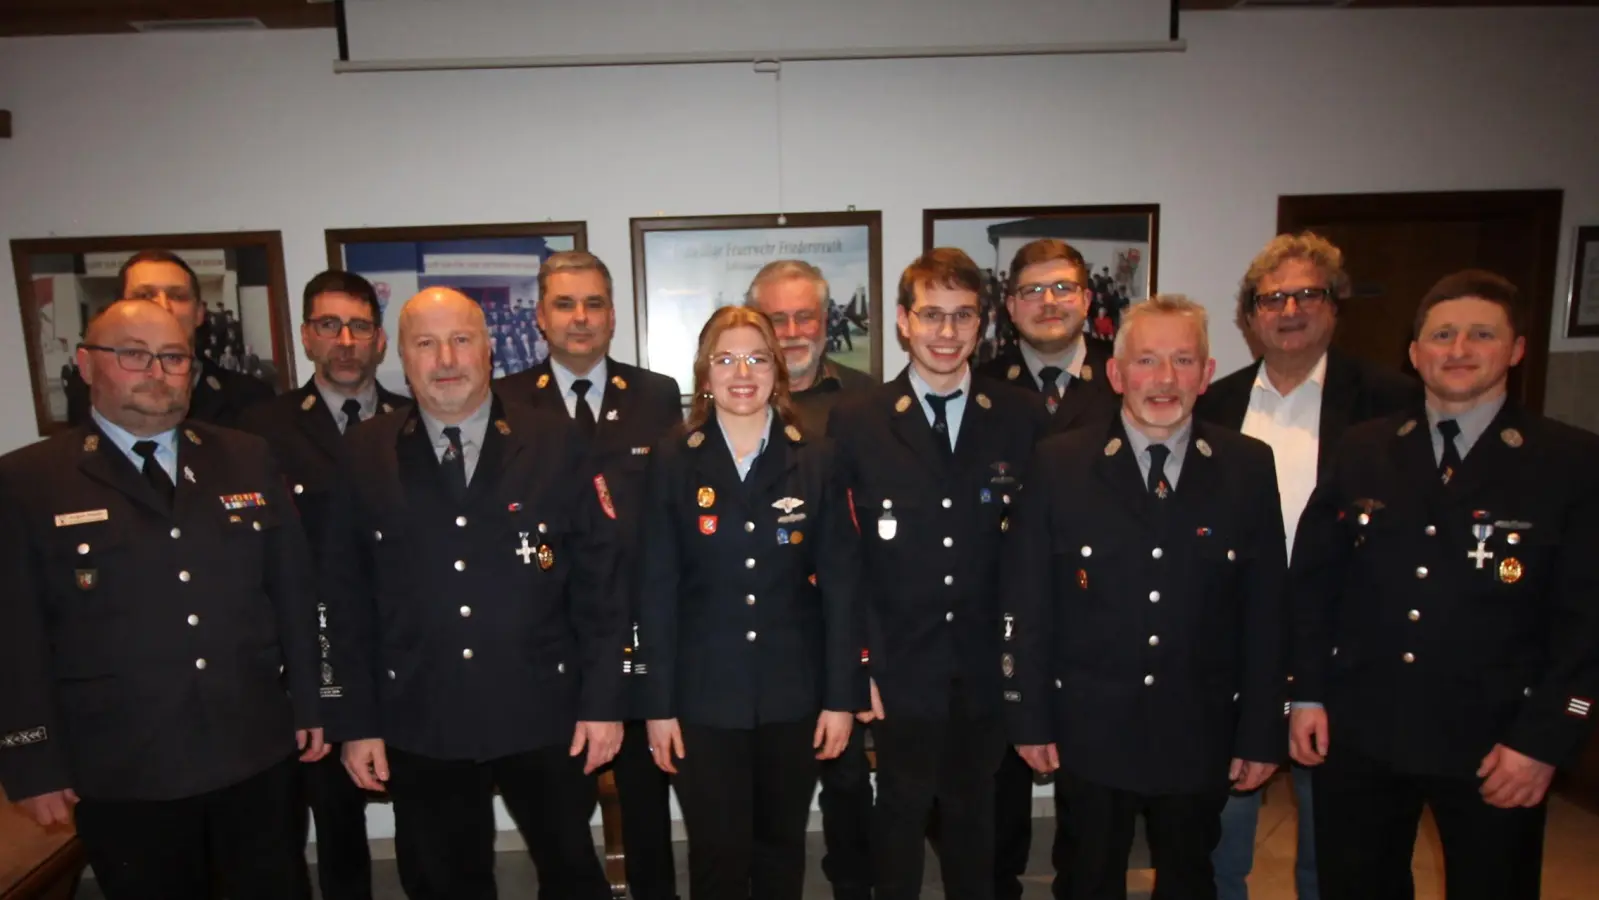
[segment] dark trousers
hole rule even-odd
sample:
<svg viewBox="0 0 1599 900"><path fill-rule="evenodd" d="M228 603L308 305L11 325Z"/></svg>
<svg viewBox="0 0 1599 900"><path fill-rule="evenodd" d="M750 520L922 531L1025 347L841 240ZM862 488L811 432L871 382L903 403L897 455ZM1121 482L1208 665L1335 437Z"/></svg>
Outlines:
<svg viewBox="0 0 1599 900"><path fill-rule="evenodd" d="M811 798L817 781L818 765L812 743L816 722L762 724L750 729L721 729L682 723L684 757L677 762L676 787L688 836L690 895L694 900L800 900L803 893L806 830Z"/></svg>
<svg viewBox="0 0 1599 900"><path fill-rule="evenodd" d="M340 749L336 744L328 755L316 763L300 765L298 769L303 797L298 835L303 844L309 819L303 813L308 809L314 816L316 828L317 878L323 900L372 900L371 864L365 817L366 793L356 785L342 765Z"/></svg>
<svg viewBox="0 0 1599 900"><path fill-rule="evenodd" d="M495 899L493 794L496 787L523 837L537 868L542 900L607 900L610 891L593 844L589 821L596 802L595 778L582 772L584 757L570 757L564 744L483 762L432 759L389 747L390 780L387 786L394 800L397 853L416 881L416 891L406 888L410 900L491 900Z"/></svg>
<svg viewBox="0 0 1599 900"><path fill-rule="evenodd" d="M995 895L998 900L1019 900L1023 892L1021 877L1027 868L1031 845L1031 817L1033 793L1033 771L1013 749L1006 747L995 781Z"/></svg>
<svg viewBox="0 0 1599 900"><path fill-rule="evenodd" d="M1546 805L1508 810L1487 805L1479 793L1480 779L1408 775L1346 749L1335 750L1312 774L1318 875L1323 900L1409 900L1413 897L1412 856L1423 805L1430 807L1441 836L1449 900L1535 900L1539 897Z"/></svg>
<svg viewBox="0 0 1599 900"><path fill-rule="evenodd" d="M1127 861L1134 836L1136 818L1142 813L1156 877L1152 900L1216 900L1211 854L1220 839L1220 816L1228 796L1226 778L1219 778L1215 790L1194 794L1144 795L1100 785L1063 768L1056 773L1057 830L1052 852L1056 874L1054 896L1060 900L1125 900Z"/></svg>
<svg viewBox="0 0 1599 900"><path fill-rule="evenodd" d="M866 752L867 727L857 724L841 757L821 763L821 789L819 799L826 852L822 861L822 868L832 887L835 900L870 900L872 882L870 837L873 797L870 764Z"/></svg>
<svg viewBox="0 0 1599 900"><path fill-rule="evenodd" d="M110 801L84 797L76 808L76 828L101 892L109 900L211 900L213 872L229 900L309 900L311 892L297 821L296 759L292 757L235 785L188 798L160 801Z"/></svg>
<svg viewBox="0 0 1599 900"><path fill-rule="evenodd" d="M879 900L915 900L921 893L927 834L935 802L938 808L938 834L943 838L939 857L945 894L965 900L992 900L994 888L994 779L1006 746L998 712L975 717L958 686L951 693L952 701L947 719L922 719L899 715L889 708L885 719L872 724L878 763L878 799L873 818L872 845L875 858L875 897Z"/></svg>
<svg viewBox="0 0 1599 900"><path fill-rule="evenodd" d="M670 778L656 766L651 756L645 722L627 722L622 747L612 764L621 812L623 840L626 851L626 875L633 900L673 900L676 894L676 875L672 844L669 797L670 793Z"/></svg>

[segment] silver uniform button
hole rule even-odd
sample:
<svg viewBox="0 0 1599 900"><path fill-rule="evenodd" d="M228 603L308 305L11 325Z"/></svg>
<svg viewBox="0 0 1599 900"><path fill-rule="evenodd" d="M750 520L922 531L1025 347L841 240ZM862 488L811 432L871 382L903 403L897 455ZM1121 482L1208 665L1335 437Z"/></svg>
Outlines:
<svg viewBox="0 0 1599 900"><path fill-rule="evenodd" d="M748 569L753 569L756 565L756 560L753 558L747 558L745 561L745 567Z"/></svg>
<svg viewBox="0 0 1599 900"><path fill-rule="evenodd" d="M303 494L304 490L303 484L296 484L293 489L293 491L296 495Z"/></svg>
<svg viewBox="0 0 1599 900"><path fill-rule="evenodd" d="M253 521L252 526L253 530L259 532L262 530L262 524L258 521Z"/></svg>
<svg viewBox="0 0 1599 900"><path fill-rule="evenodd" d="M754 594L750 594L745 597L745 601L746 605L753 606L756 602L756 598Z"/></svg>
<svg viewBox="0 0 1599 900"><path fill-rule="evenodd" d="M1513 532L1507 535L1506 540L1507 544L1511 545L1515 545L1519 544L1521 539L1519 533Z"/></svg>
<svg viewBox="0 0 1599 900"><path fill-rule="evenodd" d="M181 528L175 527L170 530L170 535L173 539L177 539L181 537Z"/></svg>
<svg viewBox="0 0 1599 900"><path fill-rule="evenodd" d="M467 518L464 516L457 516L455 520L456 527L466 527L467 523Z"/></svg>
<svg viewBox="0 0 1599 900"><path fill-rule="evenodd" d="M953 575L946 575L944 578L944 584L947 586L952 585L954 581Z"/></svg>
<svg viewBox="0 0 1599 900"><path fill-rule="evenodd" d="M954 618L954 613L951 611L946 613L945 620L947 622L952 622Z"/></svg>
<svg viewBox="0 0 1599 900"><path fill-rule="evenodd" d="M179 572L178 577L180 581L186 583L191 580L191 574L186 570Z"/></svg>
<svg viewBox="0 0 1599 900"><path fill-rule="evenodd" d="M394 680L396 678L396 674L394 670L390 669L391 670L387 670L387 674L390 680Z"/></svg>
<svg viewBox="0 0 1599 900"><path fill-rule="evenodd" d="M204 670L207 666L207 662L204 658L200 658L195 661L195 667L199 670Z"/></svg>
<svg viewBox="0 0 1599 900"><path fill-rule="evenodd" d="M199 616L195 614L188 615L186 620L188 625L193 626L197 626L200 620Z"/></svg>
<svg viewBox="0 0 1599 900"><path fill-rule="evenodd" d="M953 538L946 536L942 542L944 547L948 548L953 546Z"/></svg>
<svg viewBox="0 0 1599 900"><path fill-rule="evenodd" d="M748 533L753 532L755 528L755 524L751 521L746 521L744 525L744 530Z"/></svg>
<svg viewBox="0 0 1599 900"><path fill-rule="evenodd" d="M1413 622L1418 621L1421 617L1419 610L1413 609L1408 612L1408 619Z"/></svg>
<svg viewBox="0 0 1599 900"><path fill-rule="evenodd" d="M1402 657L1403 661L1408 664L1415 662L1415 655L1410 652L1405 652Z"/></svg>
<svg viewBox="0 0 1599 900"><path fill-rule="evenodd" d="M751 630L746 633L745 637L748 642L754 642L757 638L757 632Z"/></svg>
<svg viewBox="0 0 1599 900"><path fill-rule="evenodd" d="M77 553L80 555L87 555L90 551L90 546L86 543L80 543L77 547Z"/></svg>
<svg viewBox="0 0 1599 900"><path fill-rule="evenodd" d="M560 674L565 674L566 668L564 662L562 662L557 664L557 672Z"/></svg>
<svg viewBox="0 0 1599 900"><path fill-rule="evenodd" d="M459 572L463 572L466 568L466 564L464 560L458 560L454 562L454 569Z"/></svg>
<svg viewBox="0 0 1599 900"><path fill-rule="evenodd" d="M379 530L374 532L374 540L381 542L383 538L383 533Z"/></svg>
<svg viewBox="0 0 1599 900"><path fill-rule="evenodd" d="M469 648L465 648L462 652L462 658L469 660L473 658L474 652Z"/></svg>
<svg viewBox="0 0 1599 900"><path fill-rule="evenodd" d="M1363 512L1358 517L1359 524L1363 526L1369 524L1370 520L1369 514Z"/></svg>
<svg viewBox="0 0 1599 900"><path fill-rule="evenodd" d="M952 499L947 497L942 499L941 503L942 507L947 509L952 507Z"/></svg>
<svg viewBox="0 0 1599 900"><path fill-rule="evenodd" d="M1528 697L1532 696L1532 691L1531 687L1525 687L1523 693L1524 697Z"/></svg>
<svg viewBox="0 0 1599 900"><path fill-rule="evenodd" d="M1054 687L1058 689L1062 688L1062 680L1058 678L1054 680Z"/></svg>
<svg viewBox="0 0 1599 900"><path fill-rule="evenodd" d="M468 605L462 605L459 610L460 617L470 617L472 613L472 608Z"/></svg>
<svg viewBox="0 0 1599 900"><path fill-rule="evenodd" d="M1152 603L1158 603L1162 597L1158 590L1154 590L1149 593L1149 601Z"/></svg>
<svg viewBox="0 0 1599 900"><path fill-rule="evenodd" d="M1149 674L1144 677L1143 682L1145 686L1151 686L1155 683L1155 678L1153 674Z"/></svg>
<svg viewBox="0 0 1599 900"><path fill-rule="evenodd" d="M1227 559L1230 561L1236 561L1236 551L1230 548L1227 552Z"/></svg>
<svg viewBox="0 0 1599 900"><path fill-rule="evenodd" d="M1435 536L1437 531L1434 525L1428 524L1424 530L1424 533L1428 536Z"/></svg>
<svg viewBox="0 0 1599 900"><path fill-rule="evenodd" d="M1415 574L1418 579L1424 579L1429 575L1427 567L1423 566L1418 566L1415 571Z"/></svg>
<svg viewBox="0 0 1599 900"><path fill-rule="evenodd" d="M1160 642L1160 639L1158 635L1151 635L1148 639L1149 646L1154 647L1158 646Z"/></svg>
<svg viewBox="0 0 1599 900"><path fill-rule="evenodd" d="M1151 557L1157 560L1163 558L1163 552L1161 548L1157 547L1151 551Z"/></svg>
<svg viewBox="0 0 1599 900"><path fill-rule="evenodd" d="M1091 556L1092 552L1091 546L1084 545L1080 550L1080 555L1086 558Z"/></svg>

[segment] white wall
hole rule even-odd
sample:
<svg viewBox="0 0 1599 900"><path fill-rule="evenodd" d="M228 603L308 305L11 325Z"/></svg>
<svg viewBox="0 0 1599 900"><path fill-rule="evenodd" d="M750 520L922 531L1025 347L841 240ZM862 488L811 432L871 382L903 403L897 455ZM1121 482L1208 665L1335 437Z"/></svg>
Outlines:
<svg viewBox="0 0 1599 900"><path fill-rule="evenodd" d="M1185 52L1139 55L789 64L781 77L783 174L779 180L775 80L739 66L333 75L333 32L0 39L0 106L13 110L15 139L0 142L0 246L9 267L9 239L58 235L281 229L291 293L325 265L323 228L572 219L588 221L591 248L611 264L621 296L617 356L635 359L628 217L776 211L881 209L887 284L920 250L923 207L1160 202L1159 286L1203 298L1215 313L1214 341L1222 372L1245 362L1244 344L1230 326L1229 298L1247 261L1272 233L1279 193L1552 188L1566 191L1556 326L1563 320L1571 226L1599 220L1599 119L1599 10L1228 12L1184 15ZM0 452L35 438L13 278L0 280ZM1599 349L1599 343L1555 340L1556 350ZM885 356L891 372L905 360L892 341Z"/></svg>

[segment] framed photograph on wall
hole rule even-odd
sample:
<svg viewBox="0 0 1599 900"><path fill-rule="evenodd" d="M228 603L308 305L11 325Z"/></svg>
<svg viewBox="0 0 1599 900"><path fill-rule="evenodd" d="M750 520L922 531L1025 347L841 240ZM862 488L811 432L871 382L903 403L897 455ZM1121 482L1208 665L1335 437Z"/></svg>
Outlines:
<svg viewBox="0 0 1599 900"><path fill-rule="evenodd" d="M451 287L482 305L493 342L494 378L514 374L543 362L549 351L535 321L535 310L538 300L537 275L543 260L555 252L587 249L586 222L547 222L529 223L336 229L326 231L328 267L357 272L372 282L377 292L385 326L392 341L398 334L398 314L405 301L427 287ZM397 353L389 353L377 372L382 383L393 391L408 392Z"/></svg>
<svg viewBox="0 0 1599 900"><path fill-rule="evenodd" d="M20 239L10 242L39 432L43 436L67 427L69 392L79 392L79 403L86 401L87 389L77 371L76 349L89 318L120 297L119 269L128 258L141 250L164 249L177 254L194 270L206 315L195 335L196 352L209 365L250 375L272 384L278 392L295 383L293 328L285 282L281 234L274 231Z"/></svg>
<svg viewBox="0 0 1599 900"><path fill-rule="evenodd" d="M1082 252L1089 269L1088 276L1092 297L1084 334L1090 339L1113 340L1122 313L1129 305L1148 298L1155 292L1160 207L1156 204L1131 205L924 209L923 248L956 247L967 253L985 271L987 286L982 298L984 325L973 363L982 364L1002 352L1016 338L1003 304L1010 261L1018 248L1038 238L1058 238Z"/></svg>
<svg viewBox="0 0 1599 900"><path fill-rule="evenodd" d="M1567 337L1599 337L1599 225L1578 227L1573 252L1573 264L1568 305Z"/></svg>
<svg viewBox="0 0 1599 900"><path fill-rule="evenodd" d="M743 302L750 282L763 265L781 259L800 259L819 267L828 281L827 357L882 379L881 213L853 211L767 215L635 218L631 221L634 293L640 365L671 376L686 390L693 390L693 362L700 329L715 308Z"/></svg>

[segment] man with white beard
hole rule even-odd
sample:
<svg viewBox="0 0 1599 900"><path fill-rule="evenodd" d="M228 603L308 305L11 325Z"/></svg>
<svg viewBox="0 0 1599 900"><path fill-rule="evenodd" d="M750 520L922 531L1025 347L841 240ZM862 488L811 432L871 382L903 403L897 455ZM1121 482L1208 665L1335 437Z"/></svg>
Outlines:
<svg viewBox="0 0 1599 900"><path fill-rule="evenodd" d="M824 275L815 265L799 260L777 260L766 265L757 273L746 294L746 305L762 312L771 320L784 352L790 375L791 395L805 433L825 433L828 415L842 393L869 388L878 383L871 375L826 358L829 287Z"/></svg>

